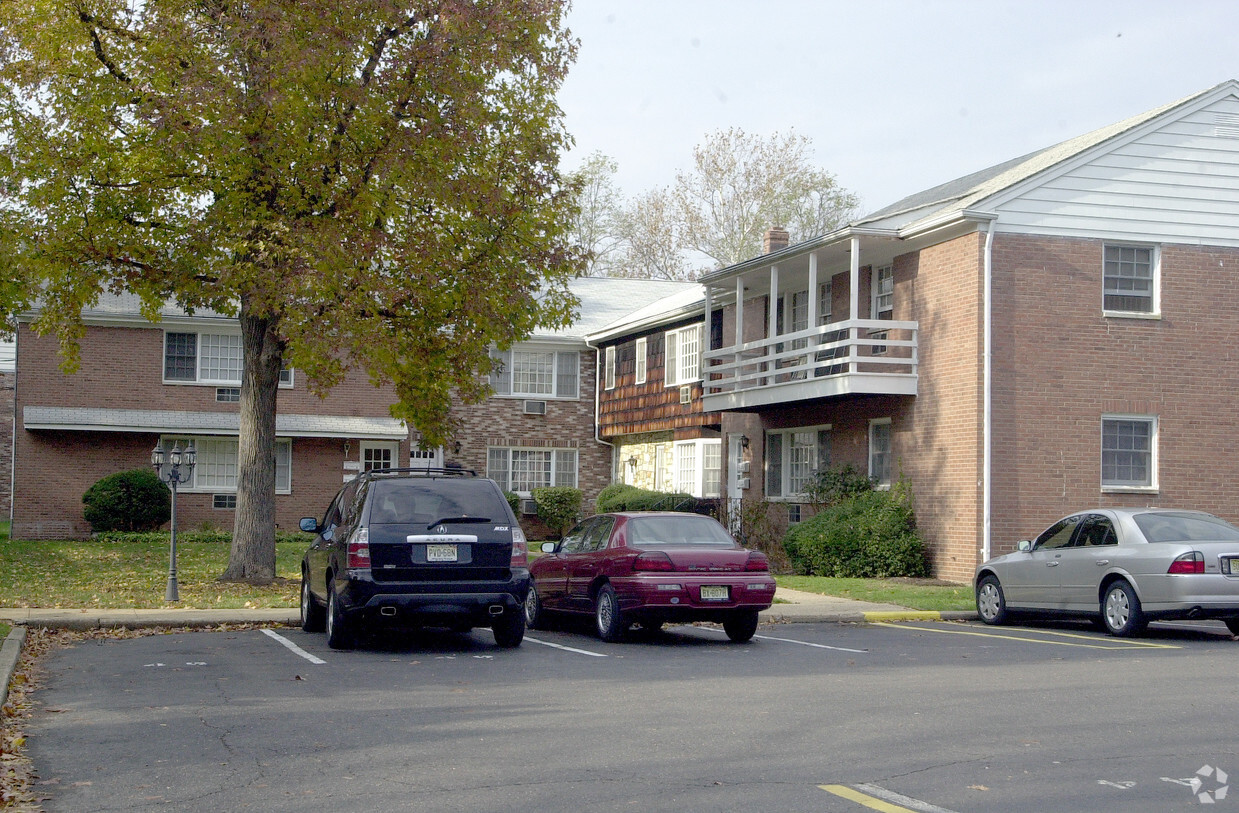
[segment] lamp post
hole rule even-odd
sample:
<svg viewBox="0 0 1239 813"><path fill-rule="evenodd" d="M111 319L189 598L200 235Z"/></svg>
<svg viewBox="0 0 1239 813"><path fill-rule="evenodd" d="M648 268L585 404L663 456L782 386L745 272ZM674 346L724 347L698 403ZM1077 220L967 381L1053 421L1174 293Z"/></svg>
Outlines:
<svg viewBox="0 0 1239 813"><path fill-rule="evenodd" d="M183 450L178 439L167 455L167 465L165 465L165 452L160 442L151 452L151 464L162 481L169 484L171 491L170 561L165 600L170 602L179 600L176 569L177 547L177 493L178 485L191 479L196 460L196 451L192 442Z"/></svg>

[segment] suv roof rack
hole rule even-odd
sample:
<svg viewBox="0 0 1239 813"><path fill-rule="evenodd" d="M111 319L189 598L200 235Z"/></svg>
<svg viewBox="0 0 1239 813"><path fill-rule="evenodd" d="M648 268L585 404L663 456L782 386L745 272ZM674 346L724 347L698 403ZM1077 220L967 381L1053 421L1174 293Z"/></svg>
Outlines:
<svg viewBox="0 0 1239 813"><path fill-rule="evenodd" d="M476 477L478 473L474 470L453 467L394 467L371 469L362 473L364 475L409 474L428 476L463 476Z"/></svg>

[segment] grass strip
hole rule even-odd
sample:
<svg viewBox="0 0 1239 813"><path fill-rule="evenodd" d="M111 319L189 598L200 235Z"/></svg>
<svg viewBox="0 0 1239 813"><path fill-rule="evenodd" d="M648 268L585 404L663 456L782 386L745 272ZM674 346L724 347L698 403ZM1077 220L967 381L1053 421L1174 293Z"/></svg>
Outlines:
<svg viewBox="0 0 1239 813"><path fill-rule="evenodd" d="M944 612L976 609L971 585L943 583L934 580L902 579L835 578L811 576L776 576L778 586L790 589L870 602L891 604L912 609Z"/></svg>

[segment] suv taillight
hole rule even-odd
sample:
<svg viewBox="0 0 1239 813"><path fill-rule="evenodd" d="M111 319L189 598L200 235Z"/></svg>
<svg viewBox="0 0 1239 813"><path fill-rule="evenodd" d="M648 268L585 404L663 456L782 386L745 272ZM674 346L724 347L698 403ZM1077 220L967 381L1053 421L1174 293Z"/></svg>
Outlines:
<svg viewBox="0 0 1239 813"><path fill-rule="evenodd" d="M1205 570L1204 558L1202 553L1198 551L1193 551L1181 555L1173 560L1168 570L1168 574L1203 574Z"/></svg>
<svg viewBox="0 0 1239 813"><path fill-rule="evenodd" d="M347 544L347 568L352 569L369 569L371 565L370 554L368 543L368 528L363 527L356 530Z"/></svg>
<svg viewBox="0 0 1239 813"><path fill-rule="evenodd" d="M766 555L758 551L750 551L746 561L744 570L747 572L768 572L769 568L768 559Z"/></svg>
<svg viewBox="0 0 1239 813"><path fill-rule="evenodd" d="M674 565L666 553L659 551L648 551L642 553L635 558L632 566L634 571L644 571L667 572L674 571Z"/></svg>
<svg viewBox="0 0 1239 813"><path fill-rule="evenodd" d="M528 561L527 554L528 550L526 537L519 526L513 526L512 554L511 558L510 567L515 568L523 568L528 566Z"/></svg>

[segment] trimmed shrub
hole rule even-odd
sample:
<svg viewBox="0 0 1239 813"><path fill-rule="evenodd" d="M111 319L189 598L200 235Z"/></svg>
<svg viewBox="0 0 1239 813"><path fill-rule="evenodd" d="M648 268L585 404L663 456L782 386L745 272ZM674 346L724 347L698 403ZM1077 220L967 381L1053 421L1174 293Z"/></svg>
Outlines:
<svg viewBox="0 0 1239 813"><path fill-rule="evenodd" d="M531 495L537 504L537 515L556 536L561 536L580 519L583 495L581 489L566 487L532 488Z"/></svg>
<svg viewBox="0 0 1239 813"><path fill-rule="evenodd" d="M103 477L90 487L83 495L84 515L93 532L120 531L146 531L158 528L171 518L171 492L152 469L136 469L116 473Z"/></svg>
<svg viewBox="0 0 1239 813"><path fill-rule="evenodd" d="M930 574L924 546L915 529L915 519L906 487L900 484L888 491L868 491L857 494L821 511L813 517L789 529L785 537L784 545L794 571L799 574L835 577L922 577Z"/></svg>
<svg viewBox="0 0 1239 813"><path fill-rule="evenodd" d="M617 511L696 511L701 501L689 494L680 492L670 493L648 490L625 484L614 484L603 489L599 494L596 504L598 513Z"/></svg>
<svg viewBox="0 0 1239 813"><path fill-rule="evenodd" d="M504 496L515 515L520 516L521 514L520 507L521 499L519 495L513 492L505 491Z"/></svg>

